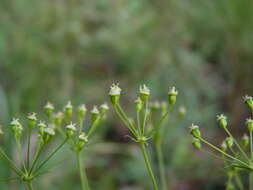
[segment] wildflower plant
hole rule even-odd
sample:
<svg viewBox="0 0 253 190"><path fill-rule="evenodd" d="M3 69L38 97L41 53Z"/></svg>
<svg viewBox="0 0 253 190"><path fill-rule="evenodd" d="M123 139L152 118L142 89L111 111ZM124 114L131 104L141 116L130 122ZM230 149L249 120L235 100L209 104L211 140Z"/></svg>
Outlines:
<svg viewBox="0 0 253 190"><path fill-rule="evenodd" d="M240 189L245 189L240 178L239 172L243 171L249 173L249 189L253 189L253 152L252 148L253 144L253 139L252 135L253 127L253 122L252 118L248 118L245 123L245 125L249 135L244 134L239 143L234 137L230 131L227 117L222 114L217 116L217 121L219 126L223 129L227 136L219 147L211 143L204 138L198 126L193 123L190 127L190 132L193 137L192 144L196 149L203 150L202 143L208 146L214 151L208 152L224 161L225 166L228 179L226 185L226 189L230 190L232 189L236 189L236 185ZM245 96L244 101L247 106L250 110L251 114L251 117L253 117L253 98L249 96Z"/></svg>
<svg viewBox="0 0 253 190"><path fill-rule="evenodd" d="M118 84L113 84L110 89L109 94L113 107L115 111L124 124L128 129L131 135L130 139L139 144L145 162L146 168L150 177L152 181L153 189L158 190L157 180L154 174L152 166L151 167L150 157L147 150L148 142L151 139L155 145L157 160L158 160L159 170L161 185L162 189L167 189L164 161L162 149L161 147L163 138L163 123L166 119L171 111L172 111L177 98L178 93L174 87L171 88L168 94L168 103L170 107L168 109L167 102L160 102L156 101L154 102L150 102L150 89L145 85L141 85L139 89L139 93L137 98L134 103L136 112L136 119L135 121L127 116L120 103L121 89Z"/></svg>

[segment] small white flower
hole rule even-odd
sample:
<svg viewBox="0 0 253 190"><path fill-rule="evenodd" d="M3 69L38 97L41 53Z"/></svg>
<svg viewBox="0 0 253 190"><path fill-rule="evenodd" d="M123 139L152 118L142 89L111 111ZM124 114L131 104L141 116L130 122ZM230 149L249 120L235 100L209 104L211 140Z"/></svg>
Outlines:
<svg viewBox="0 0 253 190"><path fill-rule="evenodd" d="M52 103L48 102L47 103L44 107L46 109L50 110L54 110L54 107Z"/></svg>
<svg viewBox="0 0 253 190"><path fill-rule="evenodd" d="M226 120L226 116L224 114L221 114L216 116L217 117L217 121L224 120L222 119Z"/></svg>
<svg viewBox="0 0 253 190"><path fill-rule="evenodd" d="M253 99L252 96L245 95L243 98L244 101L251 100Z"/></svg>
<svg viewBox="0 0 253 190"><path fill-rule="evenodd" d="M199 126L198 126L194 124L193 124L189 127L190 131L197 129L199 129Z"/></svg>
<svg viewBox="0 0 253 190"><path fill-rule="evenodd" d="M63 114L64 115L62 112L58 112L54 114L53 117L54 118L63 118Z"/></svg>
<svg viewBox="0 0 253 190"><path fill-rule="evenodd" d="M74 131L76 131L76 127L74 126L77 125L72 123L72 121L70 124L65 127L68 129Z"/></svg>
<svg viewBox="0 0 253 190"><path fill-rule="evenodd" d="M116 84L113 83L110 88L109 95L112 96L117 96L121 94L121 88L120 88L118 83Z"/></svg>
<svg viewBox="0 0 253 190"><path fill-rule="evenodd" d="M15 118L13 118L13 119L10 124L10 125L15 126L20 126L21 125L19 121L19 119Z"/></svg>
<svg viewBox="0 0 253 190"><path fill-rule="evenodd" d="M69 102L66 104L64 108L65 110L68 109L72 109L73 105L72 107L71 101L67 101Z"/></svg>
<svg viewBox="0 0 253 190"><path fill-rule="evenodd" d="M150 89L144 84L140 86L139 89L140 94L150 95Z"/></svg>
<svg viewBox="0 0 253 190"><path fill-rule="evenodd" d="M98 111L97 106L94 106L92 110L91 111L92 114L99 114L99 109Z"/></svg>
<svg viewBox="0 0 253 190"><path fill-rule="evenodd" d="M79 140L86 142L88 142L88 136L83 132L79 135L78 139L79 137Z"/></svg>
<svg viewBox="0 0 253 190"><path fill-rule="evenodd" d="M44 132L51 136L54 136L55 134L55 132L53 128L52 127L48 127L44 129Z"/></svg>
<svg viewBox="0 0 253 190"><path fill-rule="evenodd" d="M171 95L178 95L178 91L176 90L175 86L171 87L170 86L168 94Z"/></svg>
<svg viewBox="0 0 253 190"><path fill-rule="evenodd" d="M107 103L102 103L104 104L100 105L100 108L104 110L109 110L109 105L108 107Z"/></svg>
<svg viewBox="0 0 253 190"><path fill-rule="evenodd" d="M45 122L41 121L38 123L38 127L42 128L46 128L46 126Z"/></svg>
<svg viewBox="0 0 253 190"><path fill-rule="evenodd" d="M79 106L78 109L79 110L85 112L87 111L87 109L85 105L86 104L83 104Z"/></svg>
<svg viewBox="0 0 253 190"><path fill-rule="evenodd" d="M28 114L27 118L30 120L36 121L37 120L36 113L32 112L34 113Z"/></svg>

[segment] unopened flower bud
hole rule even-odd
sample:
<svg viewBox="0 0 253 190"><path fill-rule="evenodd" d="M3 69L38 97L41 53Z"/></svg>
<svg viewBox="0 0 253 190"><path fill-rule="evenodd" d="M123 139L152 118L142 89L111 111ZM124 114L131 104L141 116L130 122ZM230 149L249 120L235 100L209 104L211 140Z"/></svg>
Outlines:
<svg viewBox="0 0 253 190"><path fill-rule="evenodd" d="M75 124L74 124L71 122L70 124L66 126L66 133L68 138L72 137L74 134L74 133L76 130Z"/></svg>
<svg viewBox="0 0 253 190"><path fill-rule="evenodd" d="M23 128L19 121L19 119L13 119L10 124L13 132L16 138L20 138L23 130Z"/></svg>
<svg viewBox="0 0 253 190"><path fill-rule="evenodd" d="M145 103L148 101L150 94L150 89L144 84L140 86L139 91L139 95L141 100Z"/></svg>
<svg viewBox="0 0 253 190"><path fill-rule="evenodd" d="M221 145L220 146L221 150L225 152L227 151L227 146L226 141L223 141Z"/></svg>
<svg viewBox="0 0 253 190"><path fill-rule="evenodd" d="M192 136L193 134L193 137L198 138L202 137L201 136L201 133L198 126L193 124L190 126L190 132Z"/></svg>
<svg viewBox="0 0 253 190"><path fill-rule="evenodd" d="M176 103L178 92L174 86L172 87L171 87L168 93L168 101L170 105L174 105Z"/></svg>
<svg viewBox="0 0 253 190"><path fill-rule="evenodd" d="M50 125L48 127L44 128L44 130L43 135L39 135L42 136L42 142L46 144L48 143L55 134L55 132L54 128Z"/></svg>
<svg viewBox="0 0 253 190"><path fill-rule="evenodd" d="M135 107L137 112L141 111L143 107L143 103L141 99L140 98L139 96L135 101Z"/></svg>
<svg viewBox="0 0 253 190"><path fill-rule="evenodd" d="M79 106L78 109L78 117L79 119L83 119L85 117L87 110L86 106L84 105L86 104L83 104Z"/></svg>
<svg viewBox="0 0 253 190"><path fill-rule="evenodd" d="M37 120L36 113L32 113L27 116L28 120L28 125L31 129L32 128L36 125Z"/></svg>
<svg viewBox="0 0 253 190"><path fill-rule="evenodd" d="M244 134L242 138L242 143L245 148L248 146L249 142L249 136L245 134Z"/></svg>
<svg viewBox="0 0 253 190"><path fill-rule="evenodd" d="M202 146L200 140L196 138L193 138L192 143L193 146L197 149L201 149Z"/></svg>
<svg viewBox="0 0 253 190"><path fill-rule="evenodd" d="M80 152L88 141L88 137L83 131L78 137L77 151Z"/></svg>
<svg viewBox="0 0 253 190"><path fill-rule="evenodd" d="M225 140L226 144L229 148L233 148L232 147L234 143L233 138L229 137L228 136Z"/></svg>
<svg viewBox="0 0 253 190"><path fill-rule="evenodd" d="M217 115L217 120L220 127L225 128L227 127L227 120L226 115L225 117L222 113L221 115Z"/></svg>
<svg viewBox="0 0 253 190"><path fill-rule="evenodd" d="M107 114L107 113L109 109L108 105L106 104L108 103L102 103L104 104L100 105L100 113L103 115Z"/></svg>
<svg viewBox="0 0 253 190"><path fill-rule="evenodd" d="M112 84L110 88L109 94L111 101L112 104L115 105L119 103L119 101L121 93L121 88L119 88L119 84Z"/></svg>
<svg viewBox="0 0 253 190"><path fill-rule="evenodd" d="M73 111L73 107L71 103L71 101L67 101L69 102L65 105L64 109L64 113L67 119L69 120L72 116Z"/></svg>
<svg viewBox="0 0 253 190"><path fill-rule="evenodd" d="M93 123L98 119L99 115L100 114L98 108L97 110L97 106L94 106L92 110L91 111L91 123Z"/></svg>
<svg viewBox="0 0 253 190"><path fill-rule="evenodd" d="M249 117L246 121L246 125L249 131L252 132L253 130L253 120L250 118Z"/></svg>
<svg viewBox="0 0 253 190"><path fill-rule="evenodd" d="M44 132L44 131L47 126L44 122L40 121L37 126L38 126L39 130L40 131L38 131L41 136L43 136Z"/></svg>
<svg viewBox="0 0 253 190"><path fill-rule="evenodd" d="M44 106L45 112L49 118L51 116L54 110L54 108L53 104L52 104L49 102Z"/></svg>
<svg viewBox="0 0 253 190"><path fill-rule="evenodd" d="M246 95L243 99L244 99L245 104L249 106L248 107L252 110L253 110L253 98L250 96Z"/></svg>

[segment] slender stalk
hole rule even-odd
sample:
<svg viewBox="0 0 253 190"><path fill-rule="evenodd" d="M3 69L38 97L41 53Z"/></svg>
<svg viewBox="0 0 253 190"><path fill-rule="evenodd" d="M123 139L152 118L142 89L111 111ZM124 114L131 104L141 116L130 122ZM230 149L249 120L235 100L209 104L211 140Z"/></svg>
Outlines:
<svg viewBox="0 0 253 190"><path fill-rule="evenodd" d="M238 176L238 171L236 171L235 174L235 180L237 185L240 190L244 190L243 184L239 175Z"/></svg>
<svg viewBox="0 0 253 190"><path fill-rule="evenodd" d="M148 104L149 103L145 102L145 108L143 121L141 127L141 131L144 136L145 133L145 129L147 117L148 111Z"/></svg>
<svg viewBox="0 0 253 190"><path fill-rule="evenodd" d="M154 190L158 190L158 188L156 180L154 175L153 172L149 159L145 145L145 143L141 142L140 143L141 148L145 163L147 169L150 177L152 181L153 187Z"/></svg>
<svg viewBox="0 0 253 190"><path fill-rule="evenodd" d="M39 145L39 148L35 155L34 159L32 163L31 168L29 172L29 174L31 174L39 158L39 157L43 150L43 146Z"/></svg>
<svg viewBox="0 0 253 190"><path fill-rule="evenodd" d="M251 161L252 161L253 154L253 150L252 147L253 149L252 144L252 131L248 132L250 133L250 151Z"/></svg>
<svg viewBox="0 0 253 190"><path fill-rule="evenodd" d="M22 166L23 164L23 167L25 171L26 173L27 171L25 164L25 161L23 159L22 146L20 142L20 139L19 139L15 137L16 143L18 147L19 158L20 160Z"/></svg>
<svg viewBox="0 0 253 190"><path fill-rule="evenodd" d="M201 137L199 137L199 140L203 142L212 148L228 157L240 163L249 168L249 165L246 163L228 154L217 147L213 145L207 141L205 140Z"/></svg>
<svg viewBox="0 0 253 190"><path fill-rule="evenodd" d="M68 140L68 138L66 138L52 153L38 166L34 173L38 172L51 158L55 155L58 151Z"/></svg>
<svg viewBox="0 0 253 190"><path fill-rule="evenodd" d="M31 134L31 129L29 126L28 128L27 143L27 161L26 166L27 164L27 170L29 168L30 160L30 148Z"/></svg>
<svg viewBox="0 0 253 190"><path fill-rule="evenodd" d="M160 177L162 190L167 190L166 175L165 169L164 158L162 149L161 144L156 144L156 150L157 158L158 162L159 170Z"/></svg>
<svg viewBox="0 0 253 190"><path fill-rule="evenodd" d="M141 126L140 121L140 111L137 111L136 115L137 119L137 125L140 135L141 133L141 128L140 124Z"/></svg>
<svg viewBox="0 0 253 190"><path fill-rule="evenodd" d="M85 171L85 167L84 169L83 164L80 153L78 153L76 154L78 166L80 178L81 182L82 190L90 190L87 176Z"/></svg>
<svg viewBox="0 0 253 190"><path fill-rule="evenodd" d="M246 160L250 160L246 153L245 153L237 141L229 131L226 127L224 129L227 134L234 140L234 142L240 151L244 156L246 159Z"/></svg>
<svg viewBox="0 0 253 190"><path fill-rule="evenodd" d="M26 184L28 185L27 186L29 190L34 190L33 186L31 182L30 182Z"/></svg>

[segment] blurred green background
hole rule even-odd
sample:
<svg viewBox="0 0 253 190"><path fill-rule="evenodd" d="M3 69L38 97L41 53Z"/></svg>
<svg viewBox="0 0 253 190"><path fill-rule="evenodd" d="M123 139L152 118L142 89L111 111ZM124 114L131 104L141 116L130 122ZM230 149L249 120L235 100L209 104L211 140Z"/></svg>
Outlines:
<svg viewBox="0 0 253 190"><path fill-rule="evenodd" d="M167 123L170 130L166 139L166 161L168 165L169 183L172 189L182 190L201 189L224 189L225 176L221 163L208 155L193 150L190 143L191 139L188 133L188 126L195 121L202 127L207 138L218 144L225 135L215 124L216 114L223 112L228 115L232 130L238 138L245 131L242 124L248 113L242 102L242 96L246 94L253 95L252 75L253 65L253 3L248 0L158 0L154 1L138 0L42 0L0 0L0 120L3 125L7 124L13 116L23 116L32 111L39 112L47 101L51 101L60 109L69 99L76 105L85 103L90 109L93 104L100 104L108 100L108 89L112 82L119 82L122 89L122 100L126 109L130 112L140 84L146 83L151 89L152 99L165 99L169 86L175 85L179 91L177 106L184 105L188 111L184 121L171 121ZM101 127L100 134L86 155L88 175L91 181L92 189L117 190L148 189L147 178L141 155L136 145L123 136L128 134L118 118L111 110L108 123ZM74 162L69 159L71 152L63 151L57 156L68 159L37 183L38 189L80 189L80 184ZM0 182L0 189L9 189L16 185L11 182ZM3 179L7 176L8 170L2 164L0 172Z"/></svg>

